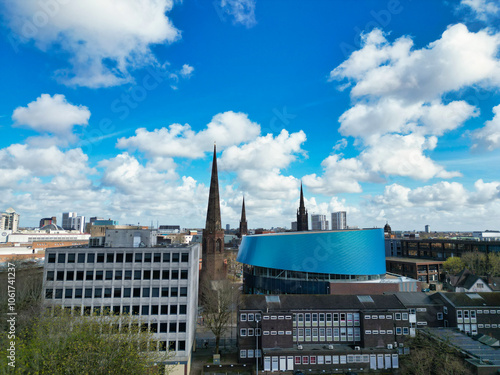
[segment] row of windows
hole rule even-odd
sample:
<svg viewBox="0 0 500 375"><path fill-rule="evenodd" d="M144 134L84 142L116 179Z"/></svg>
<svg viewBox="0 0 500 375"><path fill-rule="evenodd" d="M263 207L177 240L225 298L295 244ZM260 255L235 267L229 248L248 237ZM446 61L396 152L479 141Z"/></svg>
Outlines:
<svg viewBox="0 0 500 375"><path fill-rule="evenodd" d="M491 309L493 310L458 310L456 311L457 315L457 319L463 319L461 318L467 319L471 318L472 319L476 319L476 313L479 314L500 314L500 310L495 310Z"/></svg>
<svg viewBox="0 0 500 375"><path fill-rule="evenodd" d="M111 312L115 314L150 315L183 315L187 314L187 305L182 304L178 305L173 305L126 305L120 306L121 305L110 306L94 306L93 308L90 306L73 306L73 314L78 315L93 315L91 314L98 315L107 314ZM66 308L71 309L68 305Z"/></svg>
<svg viewBox="0 0 500 375"><path fill-rule="evenodd" d="M298 342L329 341L361 341L361 333L360 328L344 327L340 328L303 328L293 329L293 340ZM265 335L265 332L262 333Z"/></svg>
<svg viewBox="0 0 500 375"><path fill-rule="evenodd" d="M408 313L394 313L394 317L393 314L375 315L365 315L364 318L366 320L373 319L371 320L382 319L392 319L394 318L396 320L408 320Z"/></svg>
<svg viewBox="0 0 500 375"><path fill-rule="evenodd" d="M134 253L130 252L124 253L115 252L99 253L64 253L48 253L48 263L61 263L119 263L131 263L133 262L138 263L165 262L189 262L189 253L172 253L168 252L160 253L148 253L138 252Z"/></svg>
<svg viewBox="0 0 500 375"><path fill-rule="evenodd" d="M179 270L175 269L175 270L111 270L107 270L67 271L47 271L46 280L49 281L73 281L112 280L179 280L177 279L188 280L188 270Z"/></svg>
<svg viewBox="0 0 500 375"><path fill-rule="evenodd" d="M391 330L365 330L365 334L368 335L372 334L373 335L385 335L385 334L389 335L393 335L395 331ZM397 327L395 328L396 332L396 335L408 335L409 333L409 327Z"/></svg>
<svg viewBox="0 0 500 375"><path fill-rule="evenodd" d="M261 329L259 328L254 329L252 328L244 328L240 329L240 336L244 337L247 336L261 336Z"/></svg>
<svg viewBox="0 0 500 375"><path fill-rule="evenodd" d="M260 358L261 356L261 350L259 349L257 350L250 349L246 350L240 350L240 358L256 358L254 357Z"/></svg>
<svg viewBox="0 0 500 375"><path fill-rule="evenodd" d="M149 288L151 287L122 288L108 288L97 287L93 288L63 288L55 288L57 289L47 288L45 291L45 299L62 299L64 295L65 299L77 298L130 298L169 297L187 297L188 291L187 287L157 287Z"/></svg>
<svg viewBox="0 0 500 375"><path fill-rule="evenodd" d="M300 313L295 315L294 326L311 325L339 325L360 326L360 313L306 313L304 314Z"/></svg>
<svg viewBox="0 0 500 375"><path fill-rule="evenodd" d="M259 313L241 313L240 316L240 320L241 322L250 321L255 321L253 320L260 321L261 319L261 314Z"/></svg>

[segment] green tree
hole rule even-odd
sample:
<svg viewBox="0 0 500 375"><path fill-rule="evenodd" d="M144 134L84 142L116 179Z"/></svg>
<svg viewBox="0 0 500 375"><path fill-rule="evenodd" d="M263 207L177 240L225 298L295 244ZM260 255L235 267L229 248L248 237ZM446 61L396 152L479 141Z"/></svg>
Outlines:
<svg viewBox="0 0 500 375"><path fill-rule="evenodd" d="M216 281L203 280L200 284L200 289L201 293L200 300L202 307L202 314L206 327L210 329L215 336L216 340L216 346L215 353L219 354L220 338L226 333L229 328L229 324L234 308L238 304L239 290L237 286L232 284L228 279Z"/></svg>
<svg viewBox="0 0 500 375"><path fill-rule="evenodd" d="M465 265L461 259L462 258L456 257L450 257L444 262L443 263L443 269L450 274L454 275L457 274L462 271L465 267Z"/></svg>
<svg viewBox="0 0 500 375"><path fill-rule="evenodd" d="M137 318L126 315L107 315L84 317L71 315L67 310L56 307L46 311L16 338L16 354L15 369L9 373L20 374L120 374L165 374L165 365L161 364L169 358L168 352L148 351L156 346L150 333L141 331Z"/></svg>
<svg viewBox="0 0 500 375"><path fill-rule="evenodd" d="M467 268L477 275L486 275L488 271L487 257L485 253L479 252L467 252L461 255L461 259Z"/></svg>
<svg viewBox="0 0 500 375"><path fill-rule="evenodd" d="M410 347L410 354L401 357L401 373L408 375L472 375L473 373L466 365L462 355L455 349L446 342L435 340L423 333L419 332L416 337L408 341L406 345Z"/></svg>
<svg viewBox="0 0 500 375"><path fill-rule="evenodd" d="M489 253L488 256L488 271L491 277L492 276L500 276L500 254L498 253Z"/></svg>

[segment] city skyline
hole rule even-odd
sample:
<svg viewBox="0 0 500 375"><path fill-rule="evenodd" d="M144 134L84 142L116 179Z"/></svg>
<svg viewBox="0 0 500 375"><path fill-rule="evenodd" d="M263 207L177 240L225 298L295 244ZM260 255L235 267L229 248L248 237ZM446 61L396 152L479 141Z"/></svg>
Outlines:
<svg viewBox="0 0 500 375"><path fill-rule="evenodd" d="M268 2L248 0L194 1L154 1L109 3L53 0L42 2L31 0L2 4L2 89L0 105L0 213L11 207L20 215L20 226L36 226L40 218L74 212L86 217L98 216L133 224L178 224L182 227L203 227L206 215L213 145L217 145L222 224L237 229L244 195L248 228L288 227L296 218L301 181L308 215L347 211L349 226L382 227L388 221L393 230L422 230L426 224L434 231L499 230L500 178L497 171L500 158L500 10L494 1L480 0L445 1L329 2Z"/></svg>

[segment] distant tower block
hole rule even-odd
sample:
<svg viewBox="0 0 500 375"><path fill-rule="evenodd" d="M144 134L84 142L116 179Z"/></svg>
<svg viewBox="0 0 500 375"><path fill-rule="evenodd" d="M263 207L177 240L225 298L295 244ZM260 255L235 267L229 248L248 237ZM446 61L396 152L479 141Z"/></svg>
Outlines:
<svg viewBox="0 0 500 375"><path fill-rule="evenodd" d="M300 199L300 203L299 208L297 211L297 231L308 231L308 214L306 209L305 209L303 193L302 182L301 184Z"/></svg>
<svg viewBox="0 0 500 375"><path fill-rule="evenodd" d="M214 145L213 161L208 204L206 221L206 225L203 232L202 247L202 264L201 277L210 280L221 280L226 278L226 268L224 262L224 231L221 226L221 219L219 193L217 165L216 152L216 146Z"/></svg>
<svg viewBox="0 0 500 375"><path fill-rule="evenodd" d="M425 233L430 233L430 226L429 225L425 225Z"/></svg>
<svg viewBox="0 0 500 375"><path fill-rule="evenodd" d="M340 212L335 212L331 214L332 222L332 230L342 230L347 229L346 220L346 211L338 211Z"/></svg>

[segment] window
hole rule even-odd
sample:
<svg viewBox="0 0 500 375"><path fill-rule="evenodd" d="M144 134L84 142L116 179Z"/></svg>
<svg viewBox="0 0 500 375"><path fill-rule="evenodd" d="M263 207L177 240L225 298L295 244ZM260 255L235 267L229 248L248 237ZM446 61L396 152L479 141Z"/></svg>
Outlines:
<svg viewBox="0 0 500 375"><path fill-rule="evenodd" d="M123 271L121 270L116 270L115 273L115 280L122 280Z"/></svg>
<svg viewBox="0 0 500 375"><path fill-rule="evenodd" d="M112 289L110 288L105 288L105 290L104 297L107 298L111 298L112 293Z"/></svg>
<svg viewBox="0 0 500 375"><path fill-rule="evenodd" d="M135 262L138 263L142 262L142 253L135 253Z"/></svg>
<svg viewBox="0 0 500 375"><path fill-rule="evenodd" d="M77 262L80 263L85 263L85 253L79 253L77 257Z"/></svg>
<svg viewBox="0 0 500 375"><path fill-rule="evenodd" d="M106 262L109 263L113 263L114 261L114 253L107 253L106 256Z"/></svg>
<svg viewBox="0 0 500 375"><path fill-rule="evenodd" d="M104 263L104 253L98 253L97 256L97 263Z"/></svg>
<svg viewBox="0 0 500 375"><path fill-rule="evenodd" d="M408 320L408 313L403 313L402 316L402 320Z"/></svg>
<svg viewBox="0 0 500 375"><path fill-rule="evenodd" d="M180 297L187 297L187 287L180 287Z"/></svg>
<svg viewBox="0 0 500 375"><path fill-rule="evenodd" d="M457 319L462 319L462 310L457 310Z"/></svg>
<svg viewBox="0 0 500 375"><path fill-rule="evenodd" d="M172 287L170 293L171 291L170 296L173 297L178 297L178 288L176 287Z"/></svg>
<svg viewBox="0 0 500 375"><path fill-rule="evenodd" d="M153 257L153 261L156 263L161 262L161 253L154 253Z"/></svg>
<svg viewBox="0 0 500 375"><path fill-rule="evenodd" d="M149 305L142 305L141 310L141 315L149 315Z"/></svg>
<svg viewBox="0 0 500 375"><path fill-rule="evenodd" d="M174 280L178 280L179 276L179 271L177 270L171 270L171 279Z"/></svg>
<svg viewBox="0 0 500 375"><path fill-rule="evenodd" d="M108 280L112 280L113 278L113 271L109 270L107 272L106 270L105 279Z"/></svg>
<svg viewBox="0 0 500 375"><path fill-rule="evenodd" d="M300 365L301 363L301 357L299 356L295 356L294 359L294 361L296 365Z"/></svg>
<svg viewBox="0 0 500 375"><path fill-rule="evenodd" d="M78 298L82 298L82 292L83 292L82 288L76 288L75 291L75 296L73 297Z"/></svg>
<svg viewBox="0 0 500 375"><path fill-rule="evenodd" d="M102 270L98 270L97 272L96 270L95 279L96 280L103 280L103 272Z"/></svg>
<svg viewBox="0 0 500 375"><path fill-rule="evenodd" d="M187 305L179 305L179 314L184 315L187 313Z"/></svg>
<svg viewBox="0 0 500 375"><path fill-rule="evenodd" d="M92 288L85 288L85 298L92 298Z"/></svg>
<svg viewBox="0 0 500 375"><path fill-rule="evenodd" d="M125 256L125 260L127 263L131 263L133 260L133 253L126 253Z"/></svg>
<svg viewBox="0 0 500 375"><path fill-rule="evenodd" d="M164 297L168 297L169 292L169 288L167 287L162 287L161 292L161 296Z"/></svg>
<svg viewBox="0 0 500 375"><path fill-rule="evenodd" d="M123 263L124 258L124 254L122 253L117 253L116 256L116 263Z"/></svg>
<svg viewBox="0 0 500 375"><path fill-rule="evenodd" d="M52 299L53 297L53 289L46 289L45 294L45 298L48 299Z"/></svg>
<svg viewBox="0 0 500 375"><path fill-rule="evenodd" d="M134 289L133 287L133 297L135 298L139 298L140 296L140 289L139 287L135 287Z"/></svg>
<svg viewBox="0 0 500 375"><path fill-rule="evenodd" d="M59 281L63 281L64 279L64 271L57 271L56 276L56 280ZM53 272L52 273L53 275Z"/></svg>
<svg viewBox="0 0 500 375"><path fill-rule="evenodd" d="M408 335L409 333L409 328L407 327L403 327L403 333L404 335Z"/></svg>
<svg viewBox="0 0 500 375"><path fill-rule="evenodd" d="M254 314L252 313L248 313L248 321L254 321Z"/></svg>
<svg viewBox="0 0 500 375"><path fill-rule="evenodd" d="M163 262L167 263L170 262L170 253L163 253Z"/></svg>
<svg viewBox="0 0 500 375"><path fill-rule="evenodd" d="M151 278L151 271L149 270L144 270L143 273L143 280L150 280Z"/></svg>
<svg viewBox="0 0 500 375"><path fill-rule="evenodd" d="M240 350L240 358L245 358L247 357L246 354L247 353L246 350Z"/></svg>
<svg viewBox="0 0 500 375"><path fill-rule="evenodd" d="M170 314L175 315L177 314L177 305L170 305Z"/></svg>
<svg viewBox="0 0 500 375"><path fill-rule="evenodd" d="M73 281L74 279L74 271L66 271L66 280L69 281Z"/></svg>
<svg viewBox="0 0 500 375"><path fill-rule="evenodd" d="M179 322L178 328L178 332L186 332L186 323L184 322Z"/></svg>
<svg viewBox="0 0 500 375"><path fill-rule="evenodd" d="M131 288L124 288L123 293L123 297L126 298L130 298L131 296Z"/></svg>
<svg viewBox="0 0 500 375"><path fill-rule="evenodd" d="M310 313L306 313L305 316L305 320L306 324L310 324L311 320L311 315Z"/></svg>
<svg viewBox="0 0 500 375"><path fill-rule="evenodd" d="M396 335L401 335L402 333L402 328L400 327L396 327Z"/></svg>
<svg viewBox="0 0 500 375"><path fill-rule="evenodd" d="M86 271L86 278L84 279L88 280L86 281L93 280L93 276L94 272L93 270L91 271Z"/></svg>
<svg viewBox="0 0 500 375"><path fill-rule="evenodd" d="M148 287L144 287L142 291L142 297L143 297L147 298L150 297L150 288Z"/></svg>
<svg viewBox="0 0 500 375"><path fill-rule="evenodd" d="M180 278L184 280L187 280L188 278L188 270L181 270L180 276L181 276Z"/></svg>
<svg viewBox="0 0 500 375"><path fill-rule="evenodd" d="M134 280L140 280L141 278L141 271L139 270L134 270Z"/></svg>
<svg viewBox="0 0 500 375"><path fill-rule="evenodd" d="M94 263L95 261L95 254L93 253L88 253L87 256L87 263Z"/></svg>
<svg viewBox="0 0 500 375"><path fill-rule="evenodd" d="M160 270L154 270L153 273L153 280L159 280L160 278Z"/></svg>
<svg viewBox="0 0 500 375"><path fill-rule="evenodd" d="M125 278L123 279L127 280L131 280L132 278L132 270L126 270L125 273Z"/></svg>
<svg viewBox="0 0 500 375"><path fill-rule="evenodd" d="M65 263L66 254L65 253L62 253L58 254L58 263Z"/></svg>
<svg viewBox="0 0 500 375"><path fill-rule="evenodd" d="M437 319L439 320L443 320L443 313L439 312L437 314Z"/></svg>
<svg viewBox="0 0 500 375"><path fill-rule="evenodd" d="M68 263L75 263L75 253L69 253L68 256Z"/></svg>
<svg viewBox="0 0 500 375"><path fill-rule="evenodd" d="M247 335L250 336L254 336L254 329L252 328L248 328Z"/></svg>
<svg viewBox="0 0 500 375"><path fill-rule="evenodd" d="M49 253L48 256L48 263L55 263L56 257L57 256L53 253Z"/></svg>
<svg viewBox="0 0 500 375"><path fill-rule="evenodd" d="M445 305L443 308L443 310L444 314L448 314L448 309Z"/></svg>
<svg viewBox="0 0 500 375"><path fill-rule="evenodd" d="M144 256L144 262L151 263L152 257L152 253L145 253Z"/></svg>
<svg viewBox="0 0 500 375"><path fill-rule="evenodd" d="M84 271L77 271L76 274L76 279L77 281L81 281L84 280Z"/></svg>
<svg viewBox="0 0 500 375"><path fill-rule="evenodd" d="M181 256L181 262L188 262L189 260L189 253L182 253Z"/></svg>
<svg viewBox="0 0 500 375"><path fill-rule="evenodd" d="M159 297L159 289L158 287L154 287L153 289L152 287L152 297Z"/></svg>
<svg viewBox="0 0 500 375"><path fill-rule="evenodd" d="M401 313L395 313L395 319L397 320L401 320Z"/></svg>
<svg viewBox="0 0 500 375"><path fill-rule="evenodd" d="M177 262L178 264L179 260L179 253L172 253L172 256L171 261L173 262Z"/></svg>

